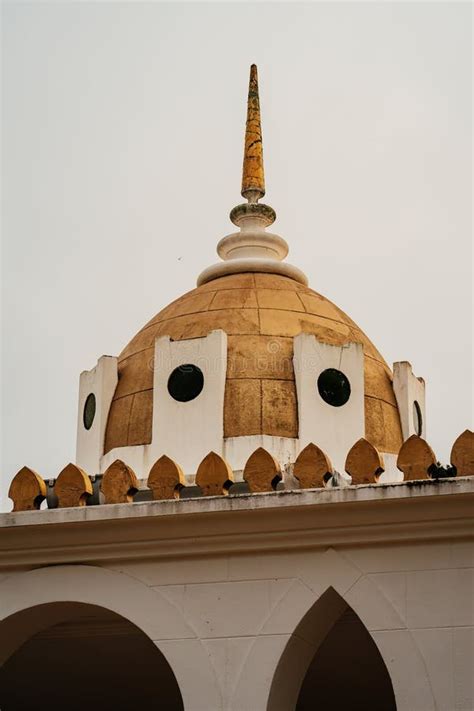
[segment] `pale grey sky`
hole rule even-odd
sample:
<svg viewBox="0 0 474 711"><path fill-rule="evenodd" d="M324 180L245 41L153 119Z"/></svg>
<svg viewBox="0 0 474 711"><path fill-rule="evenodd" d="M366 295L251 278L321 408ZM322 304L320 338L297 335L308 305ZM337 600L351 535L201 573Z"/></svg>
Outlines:
<svg viewBox="0 0 474 711"><path fill-rule="evenodd" d="M472 131L471 5L467 3L138 3L11 3L3 3L3 434L2 495L15 472L25 463L46 477L56 475L75 455L78 376L103 354L117 354L146 321L170 301L193 287L200 270L215 261L216 241L232 230L227 212L238 203L249 64L256 61L259 68L268 202L279 214L275 229L290 243L290 262L305 269L312 287L335 302L360 325L389 362L409 359L416 374L426 378L428 439L440 459L446 463L453 440L472 420L472 291L471 205Z"/></svg>

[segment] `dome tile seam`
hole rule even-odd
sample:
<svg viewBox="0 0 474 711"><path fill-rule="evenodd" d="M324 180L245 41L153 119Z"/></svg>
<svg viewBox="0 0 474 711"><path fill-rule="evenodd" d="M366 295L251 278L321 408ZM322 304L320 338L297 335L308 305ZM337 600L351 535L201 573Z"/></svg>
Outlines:
<svg viewBox="0 0 474 711"><path fill-rule="evenodd" d="M287 341L292 341L294 337L292 336L286 336L274 334L268 334L258 332L260 333L250 333L226 334L231 338L238 338L242 336L249 336L266 338L271 337L283 339ZM366 351L365 345L362 341L358 341L364 346L364 357L368 358L376 364L380 365L392 382L393 376L391 369L386 362L377 358ZM155 345L151 345L129 354L129 355L123 357L119 356L118 361L119 366L123 364L126 361L148 350L152 351ZM185 339L177 339L180 340L187 340Z"/></svg>
<svg viewBox="0 0 474 711"><path fill-rule="evenodd" d="M202 309L172 316L165 318L150 324L144 327L145 328L160 324L165 322L197 314L205 314L209 313L214 314L218 314L219 312L234 311L243 311L243 310L248 312L257 310L259 307L248 307L244 309L240 306L230 307L208 310L210 309Z"/></svg>
<svg viewBox="0 0 474 711"><path fill-rule="evenodd" d="M301 314L304 316L313 316L324 319L331 322L346 326L348 328L353 328L351 325L341 320L339 320L312 312L308 312L303 310L289 309L278 307L249 307L243 308L240 306L230 307L223 309L203 310L181 314L162 319L151 324L143 328L139 333L141 333L146 329L173 320L202 313L202 314L207 313L217 314L223 311L244 311L248 312L257 311L279 311L287 313L294 313ZM270 334L274 336L279 334Z"/></svg>
<svg viewBox="0 0 474 711"><path fill-rule="evenodd" d="M240 381L246 380L251 381L256 381L263 382L261 381L282 382L294 382L294 377L286 377L288 378L261 376L263 377L243 376L240 377L236 376L229 376L227 375L225 380ZM140 393L153 391L153 387L149 388L143 388L139 390L131 391L113 398L112 403L128 397L132 397ZM364 397L383 402L397 410L397 406L393 403L383 398L368 394L364 392Z"/></svg>
<svg viewBox="0 0 474 711"><path fill-rule="evenodd" d="M204 290L206 285L201 286L196 288L193 292L201 292L203 289L202 293L219 292L225 290L230 290L234 291L243 290L254 290L260 288L253 285L242 285L234 286L230 284L228 285L221 285L221 288L217 288L215 285L213 289ZM209 282L210 285L214 282ZM192 291L188 293L193 293Z"/></svg>
<svg viewBox="0 0 474 711"><path fill-rule="evenodd" d="M155 316L139 331L137 335L141 333L152 326L167 320L197 313L206 313L210 311L216 312L226 310L240 310L244 309L249 310L257 308L260 309L269 309L289 311L293 311L299 313L306 313L339 322L339 319L326 316L306 307L302 301L299 293L293 290L283 289L252 288L250 287L237 287L233 288L223 289L213 291L213 297L207 307L189 311L184 313L172 315L164 318L159 318L160 312ZM272 290L291 293L296 295L301 303L301 309L286 309L276 306L260 306L257 301L257 306L246 307L241 305L235 306L230 306L223 309L212 309L210 308L215 298L216 294L227 290L246 291L255 291L255 294L258 298L258 292ZM321 297L322 303L328 303L336 309L340 314L340 322L350 327L360 330L359 326L334 304L328 300ZM162 309L162 312L175 304L181 302L184 307L188 300L191 301L194 295L185 298L181 297ZM308 295L314 296L316 293L308 289Z"/></svg>
<svg viewBox="0 0 474 711"><path fill-rule="evenodd" d="M131 391L117 397L113 396L112 403L123 399L127 397L131 397L141 393L146 392L153 391L153 387L149 388L145 388L138 390Z"/></svg>
<svg viewBox="0 0 474 711"><path fill-rule="evenodd" d="M288 378L274 377L276 378L265 376L259 377L247 376L239 377L227 376L225 381L241 381L245 380L250 381L256 381L263 382L261 381L278 382L294 382L294 378Z"/></svg>
<svg viewBox="0 0 474 711"><path fill-rule="evenodd" d="M212 305L216 298L216 296L219 292L217 290L209 293L212 293L212 297L207 308L208 312L209 310L213 310L215 309L211 309Z"/></svg>
<svg viewBox="0 0 474 711"><path fill-rule="evenodd" d="M307 313L312 313L310 312L309 312L302 299L301 298L301 294L297 292L295 292L296 295L302 306L303 310Z"/></svg>
<svg viewBox="0 0 474 711"><path fill-rule="evenodd" d="M260 333L249 333L227 334L230 338L238 338L242 336L250 336L266 338L271 337L283 339L287 341L293 340L294 336L287 336L275 334ZM362 344L364 348L364 356L380 365L390 378L392 381L393 375L391 370L386 362L371 355L365 349L365 344L360 340L355 341ZM126 361L148 350L153 350L154 345L151 345L133 352L128 355L123 357L121 356L118 357L118 364L121 365ZM179 340L187 340L185 339L176 339Z"/></svg>
<svg viewBox="0 0 474 711"><path fill-rule="evenodd" d="M232 292L245 291L253 293L257 296L264 292L275 291L279 293L286 293L299 296L299 293L293 290L283 289L260 288L244 286L235 288L229 287L223 288L208 292L206 292L214 295L232 291ZM192 301L196 294L193 294L188 297L176 300L162 309L163 310L167 309L177 303L185 304L189 301ZM326 303L331 303L324 299L321 300ZM202 309L205 311L209 307ZM301 309L305 309L303 305Z"/></svg>
<svg viewBox="0 0 474 711"><path fill-rule="evenodd" d="M378 401L383 402L388 405L394 409L398 412L398 408L396 404L390 402L383 398L372 395L370 395L364 392L364 397L369 399Z"/></svg>
<svg viewBox="0 0 474 711"><path fill-rule="evenodd" d="M133 406L135 399L136 392L135 391L132 395L131 403L130 404L130 408L127 425L127 437L126 435L127 446L129 446L130 434L130 427L132 419L132 414Z"/></svg>
<svg viewBox="0 0 474 711"><path fill-rule="evenodd" d="M376 363L380 364L386 372L386 373L390 376L391 382L393 378L393 374L390 368L386 362L371 355L365 350L365 345L363 342L362 344L364 348L364 357L368 358Z"/></svg>
<svg viewBox="0 0 474 711"><path fill-rule="evenodd" d="M259 335L262 335L262 325L261 320L260 309L261 308L257 307L257 313L258 327ZM257 302L258 305L258 296L256 296Z"/></svg>
<svg viewBox="0 0 474 711"><path fill-rule="evenodd" d="M131 358L136 356L148 350L153 350L154 346L152 344L151 346L147 346L147 347L134 352L128 355L123 357L119 356L118 360L118 364L119 366L123 364L123 363Z"/></svg>

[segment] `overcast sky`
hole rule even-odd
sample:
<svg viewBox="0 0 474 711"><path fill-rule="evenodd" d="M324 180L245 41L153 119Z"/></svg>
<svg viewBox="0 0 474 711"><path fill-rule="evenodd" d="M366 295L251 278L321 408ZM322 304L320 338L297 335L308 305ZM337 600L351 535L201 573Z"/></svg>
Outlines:
<svg viewBox="0 0 474 711"><path fill-rule="evenodd" d="M3 3L3 460L3 496L13 475L24 463L50 478L75 456L78 376L103 354L116 355L148 319L174 298L194 287L198 272L215 261L216 241L233 230L227 212L238 203L249 64L256 61L259 69L268 203L278 211L275 230L290 243L290 262L305 269L312 287L336 303L360 325L389 362L409 359L416 374L426 378L428 439L441 461L447 462L452 442L472 421L472 305L471 194L472 141L471 8L469 3L156 3L31 3Z"/></svg>

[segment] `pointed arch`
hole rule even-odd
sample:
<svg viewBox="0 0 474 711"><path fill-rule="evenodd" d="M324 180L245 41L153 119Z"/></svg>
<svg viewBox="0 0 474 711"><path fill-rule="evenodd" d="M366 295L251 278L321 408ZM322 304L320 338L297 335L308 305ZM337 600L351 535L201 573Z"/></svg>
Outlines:
<svg viewBox="0 0 474 711"><path fill-rule="evenodd" d="M375 643L386 667L392 683L397 711L435 710L433 694L423 658L413 637L397 610L369 575L365 575L344 556L333 549L329 549L316 559L312 555L300 569L299 574L272 610L259 634L255 637L239 676L233 696L233 704L238 708L254 707L274 711L295 711L301 685L316 650L347 608L351 608ZM342 667L337 683L344 679Z"/></svg>
<svg viewBox="0 0 474 711"><path fill-rule="evenodd" d="M273 680L268 701L268 711L285 711L292 709L303 711L312 708L316 700L325 708L376 708L380 711L396 711L395 698L391 679L382 656L369 632L352 608L333 587L329 587L306 613L299 623L281 655Z"/></svg>

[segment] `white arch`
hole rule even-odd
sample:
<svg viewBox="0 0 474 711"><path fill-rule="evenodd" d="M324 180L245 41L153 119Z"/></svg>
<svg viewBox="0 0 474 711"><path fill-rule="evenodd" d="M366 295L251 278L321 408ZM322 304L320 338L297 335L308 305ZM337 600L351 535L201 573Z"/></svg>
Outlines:
<svg viewBox="0 0 474 711"><path fill-rule="evenodd" d="M255 640L244 664L233 698L232 708L256 711L287 711L295 705L300 684L315 651L347 603L352 608L372 636L386 666L392 682L398 711L435 711L435 703L423 659L409 630L395 609L369 577L356 568L351 571L346 559L331 548L327 553L328 565L322 565L315 575L315 569L309 567L303 570L271 613ZM307 614L324 598L320 617ZM279 663L284 660L284 674L278 679ZM333 596L327 595L331 588L338 593Z"/></svg>
<svg viewBox="0 0 474 711"><path fill-rule="evenodd" d="M222 707L221 696L213 669L199 639L176 607L161 595L136 579L122 573L88 565L65 565L12 574L0 582L0 662L8 657L27 639L41 629L63 619L64 607L60 604L73 602L97 605L117 613L143 631L158 647L168 662L177 679L186 711L207 711L211 708L217 710ZM50 603L58 603L49 608L47 620L38 619L38 615L33 613L33 608Z"/></svg>

